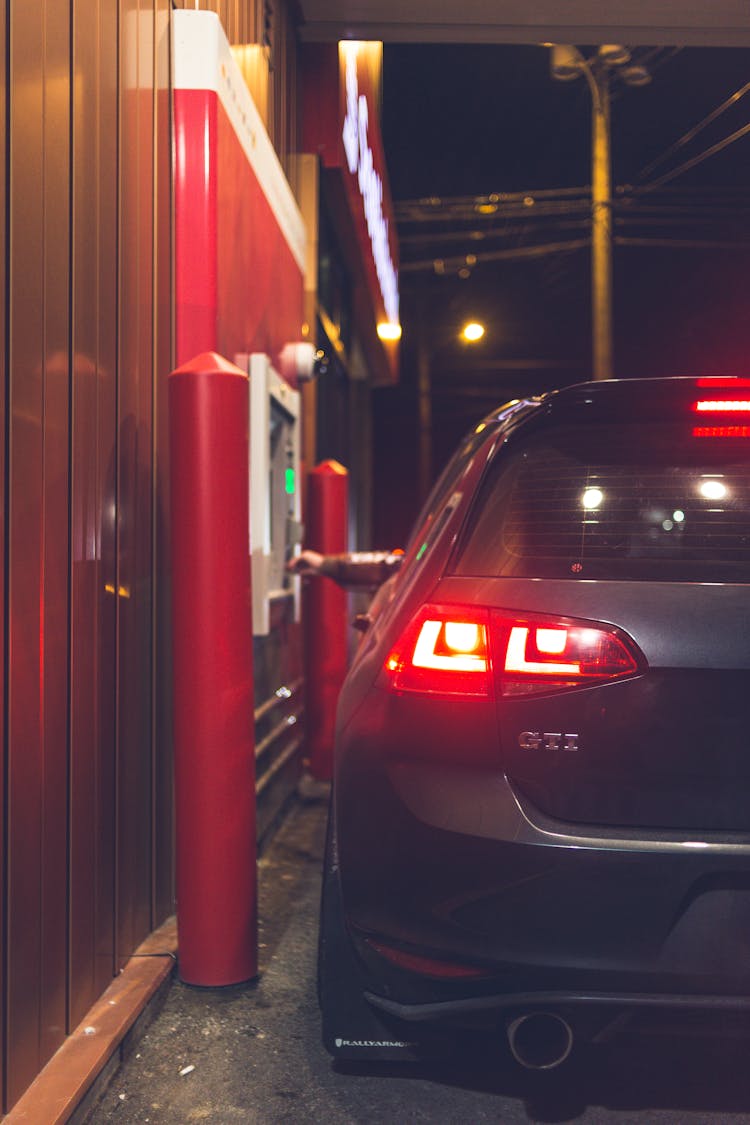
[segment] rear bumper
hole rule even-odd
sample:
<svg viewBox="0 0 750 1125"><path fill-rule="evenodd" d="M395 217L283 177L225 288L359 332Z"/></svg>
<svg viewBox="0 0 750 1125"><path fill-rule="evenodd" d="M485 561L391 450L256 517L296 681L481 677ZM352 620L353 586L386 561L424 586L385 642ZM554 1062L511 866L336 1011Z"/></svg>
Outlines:
<svg viewBox="0 0 750 1125"><path fill-rule="evenodd" d="M502 773L402 759L385 761L359 744L356 774L342 767L335 795L342 908L362 957L360 938L369 936L389 946L487 969L485 983L470 987L423 979L366 955L368 993L404 1009L390 1014L417 1021L445 1017L438 1004L452 1004L452 1012L508 1009L557 1001L577 1005L624 1005L746 1009L750 995L750 838L713 835L702 839L674 832L633 832L551 822L521 798Z"/></svg>
<svg viewBox="0 0 750 1125"><path fill-rule="evenodd" d="M750 995L743 996L616 993L576 991L551 991L477 996L465 998L424 1003L402 1003L393 999L366 992L364 997L376 1010L410 1024L462 1021L470 1017L538 1011L588 1012L593 1009L612 1014L658 1012L750 1013Z"/></svg>
<svg viewBox="0 0 750 1125"><path fill-rule="evenodd" d="M675 1039L699 1036L707 1042L741 1038L744 1043L750 1042L750 996L613 993L574 990L493 995L419 1004L407 1004L367 992L365 998L378 1019L390 1021L393 1028L400 1028L401 1041L421 1044L425 1054L455 1050L468 1030L475 1050L479 1045L478 1034L490 1044L497 1036L508 1038L521 1021L536 1015L561 1021L572 1042L595 1046L636 1035L660 1036Z"/></svg>

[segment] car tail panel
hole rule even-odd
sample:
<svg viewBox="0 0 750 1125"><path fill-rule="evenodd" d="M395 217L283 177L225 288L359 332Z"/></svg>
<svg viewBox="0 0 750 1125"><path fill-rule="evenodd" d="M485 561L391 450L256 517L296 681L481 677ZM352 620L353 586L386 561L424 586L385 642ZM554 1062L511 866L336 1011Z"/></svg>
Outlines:
<svg viewBox="0 0 750 1125"><path fill-rule="evenodd" d="M575 675L576 662L544 652L540 672L524 650L526 666L512 654L511 691L504 687L505 670L494 627L489 635L495 666L498 757L513 784L548 817L579 823L703 831L750 831L750 807L745 796L750 780L750 644L747 629L747 586L599 582L582 584L513 579L477 580L450 578L438 588L442 601L464 605L476 602L489 609L492 622L572 622L580 630L584 619L594 638L614 642L614 659L624 662L623 673L590 680ZM563 643L554 630L541 641L552 648ZM553 690L543 691L537 685L549 676ZM525 694L515 689L526 681L532 688Z"/></svg>

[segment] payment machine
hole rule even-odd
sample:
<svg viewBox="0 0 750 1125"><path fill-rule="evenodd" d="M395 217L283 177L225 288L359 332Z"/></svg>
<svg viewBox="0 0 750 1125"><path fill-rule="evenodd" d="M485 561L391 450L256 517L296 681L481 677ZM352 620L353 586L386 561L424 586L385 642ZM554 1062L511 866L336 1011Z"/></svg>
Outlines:
<svg viewBox="0 0 750 1125"><path fill-rule="evenodd" d="M286 564L295 553L302 538L300 488L300 395L279 376L267 355L257 353L237 358L241 366L246 366L250 377L250 408L249 431L250 461L250 541L252 572L252 611L254 635L266 635L270 632L273 606L282 601L292 602L294 619L299 621L300 579L287 573Z"/></svg>

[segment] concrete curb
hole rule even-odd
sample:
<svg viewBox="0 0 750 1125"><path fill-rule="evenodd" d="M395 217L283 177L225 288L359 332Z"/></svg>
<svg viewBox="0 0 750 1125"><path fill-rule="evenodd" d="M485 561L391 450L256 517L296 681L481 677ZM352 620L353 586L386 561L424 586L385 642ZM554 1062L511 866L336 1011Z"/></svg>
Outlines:
<svg viewBox="0 0 750 1125"><path fill-rule="evenodd" d="M98 1099L103 1091L100 1086L112 1077L120 1063L123 1045L138 1023L144 1027L150 1022L149 1010L166 991L176 968L177 931L176 920L173 916L150 935L138 948L119 974L53 1056L18 1102L3 1119L4 1125L61 1125L75 1117L81 1122L93 1098Z"/></svg>

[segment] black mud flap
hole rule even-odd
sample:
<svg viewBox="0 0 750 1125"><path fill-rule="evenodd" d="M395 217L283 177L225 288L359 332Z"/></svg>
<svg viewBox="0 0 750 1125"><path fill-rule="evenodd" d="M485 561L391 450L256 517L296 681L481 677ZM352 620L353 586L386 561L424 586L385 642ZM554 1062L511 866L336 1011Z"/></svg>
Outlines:
<svg viewBox="0 0 750 1125"><path fill-rule="evenodd" d="M362 1061L413 1062L445 1053L441 1035L416 1034L417 1027L377 1011L366 1000L364 994L367 990L377 991L377 983L367 974L354 949L347 931L341 899L336 842L330 815L323 876L318 955L318 995L322 1016L322 1032L325 1049L336 1059Z"/></svg>

